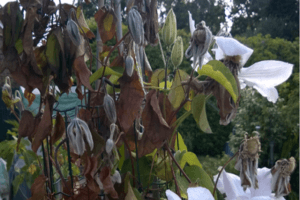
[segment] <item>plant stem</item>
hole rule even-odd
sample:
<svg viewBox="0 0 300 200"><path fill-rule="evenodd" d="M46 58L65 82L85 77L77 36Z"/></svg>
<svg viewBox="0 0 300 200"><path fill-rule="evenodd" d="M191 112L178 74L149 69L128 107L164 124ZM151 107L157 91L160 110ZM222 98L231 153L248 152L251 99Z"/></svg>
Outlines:
<svg viewBox="0 0 300 200"><path fill-rule="evenodd" d="M170 159L170 165L171 171L175 184L176 188L176 192L179 197L180 198L181 198L180 191L176 178L173 167L172 162Z"/></svg>
<svg viewBox="0 0 300 200"><path fill-rule="evenodd" d="M185 177L189 183L192 183L188 176L186 174L175 159L170 150L168 145L166 144L168 143L165 143L165 147L169 154L172 159L181 172Z"/></svg>
<svg viewBox="0 0 300 200"><path fill-rule="evenodd" d="M163 51L160 38L159 35L159 33L157 33L157 36L159 44L162 57L163 63L164 61L164 65L166 68L166 62Z"/></svg>
<svg viewBox="0 0 300 200"><path fill-rule="evenodd" d="M223 170L229 163L232 159L238 155L239 151L237 151L223 166L219 173L217 178L216 181L213 192L213 196L214 196L216 189L219 178Z"/></svg>

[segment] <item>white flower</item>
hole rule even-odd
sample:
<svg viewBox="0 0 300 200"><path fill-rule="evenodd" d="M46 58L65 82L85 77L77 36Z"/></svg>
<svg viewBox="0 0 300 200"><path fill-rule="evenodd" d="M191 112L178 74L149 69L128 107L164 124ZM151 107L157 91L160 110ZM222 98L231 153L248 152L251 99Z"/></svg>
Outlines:
<svg viewBox="0 0 300 200"><path fill-rule="evenodd" d="M258 171L257 176L259 188L257 189L252 188L248 189L244 192L242 185L241 187L241 182L240 178L236 175L231 173L227 173L224 169L221 174L217 184L217 187L220 192L226 194L226 200L284 200L284 198L283 197L279 198L275 198L274 192L273 194L271 190L271 185L272 175L270 169L263 167L265 168L259 168ZM217 177L217 175L214 176L214 181L216 181Z"/></svg>
<svg viewBox="0 0 300 200"><path fill-rule="evenodd" d="M197 200L201 199L202 200L214 200L214 199L210 191L207 189L203 187L191 187L187 189L188 196L188 200ZM166 195L168 200L181 200L181 198L176 194L170 190L166 190Z"/></svg>

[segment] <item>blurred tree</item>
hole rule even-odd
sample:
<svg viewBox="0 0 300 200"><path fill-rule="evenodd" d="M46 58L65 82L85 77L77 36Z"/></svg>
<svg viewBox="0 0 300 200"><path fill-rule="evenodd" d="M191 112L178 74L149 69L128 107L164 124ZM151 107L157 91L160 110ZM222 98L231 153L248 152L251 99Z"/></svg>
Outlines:
<svg viewBox="0 0 300 200"><path fill-rule="evenodd" d="M288 0L284 1L278 0L266 0L262 1L258 0L234 0L233 2L234 4L231 13L229 17L233 22L232 31L230 32L234 35L253 36L262 33L263 35L270 34L272 38L278 37L286 39L292 41L299 35L299 0Z"/></svg>

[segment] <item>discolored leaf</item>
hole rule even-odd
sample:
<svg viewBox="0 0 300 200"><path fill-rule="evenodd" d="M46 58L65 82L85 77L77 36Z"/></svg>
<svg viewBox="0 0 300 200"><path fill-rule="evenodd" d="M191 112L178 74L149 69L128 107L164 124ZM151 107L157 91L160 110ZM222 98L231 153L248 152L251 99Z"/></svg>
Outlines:
<svg viewBox="0 0 300 200"><path fill-rule="evenodd" d="M158 69L156 70L155 70L151 77L151 84L154 86L159 87L159 83L163 80L165 79L165 70L163 69ZM167 74L171 73L170 72L170 70L167 70Z"/></svg>
<svg viewBox="0 0 300 200"><path fill-rule="evenodd" d="M37 7L29 7L26 11L26 17L23 26L23 35L22 42L24 51L29 57L33 52L33 44L32 33L34 26L34 21L37 16Z"/></svg>
<svg viewBox="0 0 300 200"><path fill-rule="evenodd" d="M61 114L57 111L56 118L55 126L54 128L54 132L51 139L53 145L54 144L63 136L63 135L65 131L65 123L63 118Z"/></svg>
<svg viewBox="0 0 300 200"><path fill-rule="evenodd" d="M39 124L38 123L37 131L34 137L34 139L32 145L32 150L36 153L38 149L44 139L51 133L52 127L52 119L53 105L55 101L55 99L52 95L48 95L46 101L46 103L44 113Z"/></svg>
<svg viewBox="0 0 300 200"><path fill-rule="evenodd" d="M28 199L31 200L41 200L46 199L47 192L46 191L46 179L45 175L41 175L37 177L31 187L31 194L32 196Z"/></svg>
<svg viewBox="0 0 300 200"><path fill-rule="evenodd" d="M150 44L155 45L159 42L158 41L157 35L159 26L158 23L157 5L157 0L152 0L150 4L146 4L147 9L148 7L149 12L146 18L145 27L145 36L147 40Z"/></svg>
<svg viewBox="0 0 300 200"><path fill-rule="evenodd" d="M96 129L89 129L91 130L92 138L94 143L94 147L92 151L90 149L89 145L86 145L87 151L89 156L93 155L100 154L104 151L105 143L105 141L101 135L100 136Z"/></svg>
<svg viewBox="0 0 300 200"><path fill-rule="evenodd" d="M38 47L34 49L34 57L35 55L37 65L40 70L42 70L46 67L48 63L47 64L47 59L45 53L46 46L40 46L42 47Z"/></svg>
<svg viewBox="0 0 300 200"><path fill-rule="evenodd" d="M97 170L98 158L98 156L92 156L94 157L86 156L86 162L84 172L85 178L86 176L87 183L87 187L91 190L97 193L101 192L100 191L100 189L98 185L94 179L94 176Z"/></svg>
<svg viewBox="0 0 300 200"><path fill-rule="evenodd" d="M117 19L114 14L113 11L109 11L104 8L100 8L94 16L97 23L100 36L103 43L106 43L106 41L110 40L114 37L116 30L116 25Z"/></svg>
<svg viewBox="0 0 300 200"><path fill-rule="evenodd" d="M36 98L35 94L34 94L30 92L26 90L28 89L25 89L24 96L28 101L29 105L27 106L30 107L35 99Z"/></svg>
<svg viewBox="0 0 300 200"><path fill-rule="evenodd" d="M188 152L184 154L181 160L180 166L182 167L180 168L184 168L186 163L188 163L190 165L195 165L201 168L202 168L202 166L197 157L196 154L195 154L192 152Z"/></svg>
<svg viewBox="0 0 300 200"><path fill-rule="evenodd" d="M26 137L30 136L33 132L35 127L34 126L34 118L31 112L27 110L24 110L22 113L22 114L19 126L18 133L19 133L18 140L18 146L20 142L22 137ZM17 148L18 150L18 147Z"/></svg>
<svg viewBox="0 0 300 200"><path fill-rule="evenodd" d="M82 108L78 111L80 112L77 114L77 118L78 117L87 123L90 123L88 122L92 119L92 115L90 111L86 109Z"/></svg>
<svg viewBox="0 0 300 200"><path fill-rule="evenodd" d="M88 39L92 39L96 37L95 36L91 30L89 28L87 24L84 16L82 7L80 6L77 7L76 15L78 22L78 23L81 28L79 28L79 31L82 33L83 30L84 32L88 38ZM82 27L82 31L81 29ZM101 38L102 40L102 37Z"/></svg>
<svg viewBox="0 0 300 200"><path fill-rule="evenodd" d="M175 109L179 107L181 103L185 98L185 91L182 85L181 84L182 81L186 81L189 77L189 75L185 72L181 70L177 70L174 78L170 93L169 93L168 97L172 105Z"/></svg>
<svg viewBox="0 0 300 200"><path fill-rule="evenodd" d="M199 75L204 75L208 76L212 78L218 82L229 92L235 103L236 103L239 95L236 79L235 78L229 69L223 63L219 61L214 60L209 62L206 65L202 66L202 69L199 68L198 71Z"/></svg>
<svg viewBox="0 0 300 200"><path fill-rule="evenodd" d="M190 111L192 109L192 105L191 101L189 101L185 103L184 108L186 111ZM190 89L189 95L189 99L192 100L195 96L195 91L192 89Z"/></svg>
<svg viewBox="0 0 300 200"><path fill-rule="evenodd" d="M91 73L89 69L88 69L84 60L84 55L81 56L76 58L74 62L74 66L73 66L75 71L78 82L82 83L83 85L89 89L89 90L94 91L90 84L89 80Z"/></svg>
<svg viewBox="0 0 300 200"><path fill-rule="evenodd" d="M127 181L127 185L128 191L126 195L125 200L137 200L137 199L131 186L130 181Z"/></svg>
<svg viewBox="0 0 300 200"><path fill-rule="evenodd" d="M202 94L198 94L197 96L193 98L192 105L192 112L195 120L197 124L203 132L208 133L212 133L211 129L208 122L206 114L206 110L205 106L206 100L206 96Z"/></svg>
<svg viewBox="0 0 300 200"><path fill-rule="evenodd" d="M178 138L176 136L175 147L175 151L180 150L181 151L186 150L187 152L187 148L182 137L180 133L176 133L178 134ZM176 140L178 139L178 141ZM179 149L178 147L179 145Z"/></svg>
<svg viewBox="0 0 300 200"><path fill-rule="evenodd" d="M61 67L60 56L61 47L59 41L56 36L54 32L54 31L48 35L46 47L46 56L49 66L54 73L57 74L58 74L60 67Z"/></svg>
<svg viewBox="0 0 300 200"><path fill-rule="evenodd" d="M142 102L144 98L144 95L142 87L140 83L139 78L136 71L135 70L132 76L133 77L123 76L119 79L119 81L121 90L119 100L116 106L117 112L118 121L120 124L121 130L127 133L129 129L133 124L133 122L137 116L139 111L140 111Z"/></svg>
<svg viewBox="0 0 300 200"><path fill-rule="evenodd" d="M111 180L110 173L110 169L106 166L102 168L100 174L100 179L103 184L103 186L105 193L106 193L112 197L110 198L116 199L118 198L118 194L115 190L113 184Z"/></svg>

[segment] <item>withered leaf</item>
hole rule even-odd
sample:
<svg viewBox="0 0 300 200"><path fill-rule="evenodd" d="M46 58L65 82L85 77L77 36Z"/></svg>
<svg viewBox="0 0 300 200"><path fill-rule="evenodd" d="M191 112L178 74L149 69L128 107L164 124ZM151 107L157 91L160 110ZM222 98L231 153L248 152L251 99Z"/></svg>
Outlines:
<svg viewBox="0 0 300 200"><path fill-rule="evenodd" d="M119 100L116 107L117 109L117 115L121 128L121 130L127 133L130 127L131 127L141 108L141 105L143 101L144 97L144 93L136 71L135 70L132 76L133 77L123 76L117 81L119 81L121 90Z"/></svg>
<svg viewBox="0 0 300 200"><path fill-rule="evenodd" d="M151 2L149 6L149 1L145 1L147 2L146 6L147 6L149 11L147 14L147 16L145 26L145 36L147 40L150 44L155 45L158 43L157 32L158 34L158 22L157 5L157 0L151 0Z"/></svg>
<svg viewBox="0 0 300 200"><path fill-rule="evenodd" d="M124 56L119 56L115 58L110 65L110 67L125 67L125 63L123 57Z"/></svg>
<svg viewBox="0 0 300 200"><path fill-rule="evenodd" d="M28 8L35 7L40 8L41 6L41 1L39 0L20 0L20 3L24 9L26 9L27 12Z"/></svg>
<svg viewBox="0 0 300 200"><path fill-rule="evenodd" d="M83 30L86 35L88 39L92 39L96 37L95 36L94 33L90 30L87 24L84 16L82 7L80 6L78 6L77 9L76 14L78 22L78 24L81 28L79 29L82 35L84 33L82 32Z"/></svg>
<svg viewBox="0 0 300 200"><path fill-rule="evenodd" d="M91 190L95 192L100 192L99 187L95 180L94 181L94 176L97 170L98 158L98 156L92 156L94 157L86 156L86 165L84 170L84 174L86 178L87 182L87 187Z"/></svg>
<svg viewBox="0 0 300 200"><path fill-rule="evenodd" d="M36 47L40 41L42 39L47 27L48 21L49 23L50 18L49 16L45 16L43 17L39 16L39 20L35 20L34 23L34 33L35 37L33 41L33 46ZM52 0L51 3L52 5L53 3L55 7L55 4Z"/></svg>
<svg viewBox="0 0 300 200"><path fill-rule="evenodd" d="M99 33L101 37L102 42L105 43L109 40L110 40L114 37L116 30L116 25L117 19L113 12L114 11L108 11L104 8L100 8L94 16L98 26Z"/></svg>
<svg viewBox="0 0 300 200"><path fill-rule="evenodd" d="M36 153L39 147L42 143L45 138L51 133L52 127L52 121L53 105L55 101L55 99L52 95L48 95L46 101L46 103L44 113L39 124L37 128L37 131L34 137L34 139L32 145L32 150Z"/></svg>
<svg viewBox="0 0 300 200"><path fill-rule="evenodd" d="M105 193L109 194L113 199L118 199L118 194L115 190L112 182L110 176L110 169L106 166L102 168L100 174L100 179L103 184L103 186Z"/></svg>
<svg viewBox="0 0 300 200"><path fill-rule="evenodd" d="M24 137L30 136L33 132L35 127L34 124L34 118L31 112L27 110L25 110L22 112L22 116L19 125L18 133L19 132L18 140L18 144L19 145L21 138ZM18 148L18 146L17 145L17 150Z"/></svg>
<svg viewBox="0 0 300 200"><path fill-rule="evenodd" d="M54 129L54 132L51 139L53 145L54 144L59 140L63 135L65 131L65 123L63 118L61 114L57 111L56 117L56 121Z"/></svg>
<svg viewBox="0 0 300 200"><path fill-rule="evenodd" d="M34 94L30 92L26 90L28 89L25 89L24 96L28 101L29 103L28 107L30 107L35 99L36 98L35 94Z"/></svg>
<svg viewBox="0 0 300 200"><path fill-rule="evenodd" d="M86 109L82 108L79 110L79 112L77 116L81 119L85 121L86 123L90 123L88 122L92 119L92 115L90 111Z"/></svg>
<svg viewBox="0 0 300 200"><path fill-rule="evenodd" d="M168 100L168 98L164 98L164 96L159 95L159 101L157 101L157 94L156 90L151 90L146 97L146 104L142 114L142 120L145 130L142 138L138 144L138 149L139 157L141 157L152 152L157 148L161 148L166 139L168 142L173 132L173 128L170 128L169 125L176 120L174 115L173 114L171 103ZM164 113L164 104L165 106L166 119L162 117L161 113ZM170 121L170 123L166 123L166 121ZM172 115L174 118L171 120Z"/></svg>
<svg viewBox="0 0 300 200"><path fill-rule="evenodd" d="M84 55L81 56L76 58L74 62L74 66L73 66L75 71L78 82L82 83L83 85L89 89L89 90L94 91L89 82L89 78L91 74L90 70L88 69L84 60Z"/></svg>
<svg viewBox="0 0 300 200"><path fill-rule="evenodd" d="M29 7L26 11L26 16L23 27L23 37L22 39L24 52L29 56L33 53L33 44L32 33L34 26L34 21L37 16L37 7Z"/></svg>
<svg viewBox="0 0 300 200"><path fill-rule="evenodd" d="M47 196L45 184L46 183L46 179L45 175L41 175L37 177L31 187L31 194L32 196L27 200L41 200L46 199L46 194Z"/></svg>
<svg viewBox="0 0 300 200"><path fill-rule="evenodd" d="M94 144L94 147L92 151L90 150L89 145L86 144L86 148L87 148L88 155L93 155L91 154L97 155L95 154L100 154L104 151L105 143L106 145L105 141L101 135L96 132L98 131L94 129L90 129L91 131L92 136Z"/></svg>

